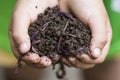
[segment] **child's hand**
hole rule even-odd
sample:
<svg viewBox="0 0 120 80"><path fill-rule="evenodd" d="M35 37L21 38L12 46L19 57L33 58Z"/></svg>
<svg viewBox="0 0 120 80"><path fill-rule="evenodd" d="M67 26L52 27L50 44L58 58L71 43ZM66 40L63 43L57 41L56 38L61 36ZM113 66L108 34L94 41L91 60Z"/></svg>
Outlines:
<svg viewBox="0 0 120 80"><path fill-rule="evenodd" d="M47 7L51 7L56 5L58 4L57 0L28 0L30 1L26 0L18 0L13 13L11 20L10 29L9 27L9 32L11 44L11 46L15 56L18 58L20 54L26 54L27 51L29 51L31 43L30 45L30 39L28 33L28 29L29 25L37 19L37 16L38 14L43 12ZM39 57L39 55L34 53L30 54L27 56L25 56L21 59L25 62L30 65L32 65L36 67L45 67L50 65L51 64L51 60L48 58L44 56L45 57ZM35 63L34 65L31 63Z"/></svg>
<svg viewBox="0 0 120 80"><path fill-rule="evenodd" d="M75 58L70 58L70 62L66 61L68 60L63 59L63 62L69 66L72 66L80 68L89 68L94 66L95 64L102 63L105 59L107 55L109 48L111 40L112 34L111 26L109 20L108 16L107 14L102 0L59 0L59 4L61 8L62 11L68 12L72 12L81 22L90 27L90 28L92 32L92 38L90 48L91 46L91 56L94 58L89 57L88 55L84 54L80 56L78 56L81 60L82 58L82 62L77 61Z"/></svg>

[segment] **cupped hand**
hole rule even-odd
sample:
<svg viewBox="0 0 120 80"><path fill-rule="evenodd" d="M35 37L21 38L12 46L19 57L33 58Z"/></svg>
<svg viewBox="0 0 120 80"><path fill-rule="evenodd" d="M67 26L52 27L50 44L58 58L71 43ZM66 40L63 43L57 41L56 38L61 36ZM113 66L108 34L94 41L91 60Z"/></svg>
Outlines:
<svg viewBox="0 0 120 80"><path fill-rule="evenodd" d="M30 40L28 33L28 28L30 24L34 22L34 21L38 19L37 18L38 14L43 12L47 7L51 7L57 5L58 3L58 1L56 0L28 0L30 1L26 0L18 0L14 9L13 14L11 20L9 31L10 41L11 43L11 47L15 56L16 56L18 59L21 54L27 54L27 53L29 50L31 45ZM36 67L45 67L50 65L51 64L51 60L47 57L45 56L41 57L40 58L38 54L34 53L30 53L29 55L26 55L22 57L22 60L28 64Z"/></svg>
<svg viewBox="0 0 120 80"><path fill-rule="evenodd" d="M77 59L72 57L68 59L70 60L69 61L65 59L63 59L63 61L66 65L71 66L78 67L76 68L81 68L85 69L86 68L90 68L94 66L96 64L102 63L105 59L107 55L109 48L111 40L112 34L111 26L109 20L108 16L106 11L102 0L59 0L59 5L62 11L66 12L70 12L74 14L84 25L89 26L92 32L92 38L90 48L92 59L89 55L85 54L84 54L80 56L77 57L83 61L78 61Z"/></svg>

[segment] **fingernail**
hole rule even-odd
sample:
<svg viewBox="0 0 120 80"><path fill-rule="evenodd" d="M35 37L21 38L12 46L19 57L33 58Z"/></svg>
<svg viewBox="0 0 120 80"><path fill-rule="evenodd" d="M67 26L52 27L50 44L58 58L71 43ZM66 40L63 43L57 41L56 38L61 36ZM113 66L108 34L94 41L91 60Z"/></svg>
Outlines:
<svg viewBox="0 0 120 80"><path fill-rule="evenodd" d="M94 50L94 54L93 57L97 58L98 57L101 55L101 52L99 48L95 48Z"/></svg>
<svg viewBox="0 0 120 80"><path fill-rule="evenodd" d="M41 64L44 64L42 65L47 66L51 64L50 60L46 58L45 57L42 61L41 59Z"/></svg>
<svg viewBox="0 0 120 80"><path fill-rule="evenodd" d="M21 53L25 53L25 52L27 48L27 44L26 43L22 43L21 45L20 43L19 49Z"/></svg>

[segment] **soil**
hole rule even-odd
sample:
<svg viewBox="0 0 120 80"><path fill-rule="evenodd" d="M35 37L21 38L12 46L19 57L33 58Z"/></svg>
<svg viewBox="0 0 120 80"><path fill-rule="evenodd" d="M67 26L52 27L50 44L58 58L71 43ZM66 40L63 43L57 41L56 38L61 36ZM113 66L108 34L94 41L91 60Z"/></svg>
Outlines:
<svg viewBox="0 0 120 80"><path fill-rule="evenodd" d="M90 53L90 47L91 35L91 31L89 27L84 25L73 15L69 13L67 13L61 12L58 6L56 6L52 8L48 7L44 12L45 13L41 13L38 15L38 19L35 22L31 24L28 30L29 35L31 40L31 47L30 51L39 54L39 56L47 56L53 61L53 65L57 63L63 63L61 61L62 58L66 58L66 59L71 56L74 57L76 57L76 55L87 54L89 55ZM65 71L63 68L63 65L61 64L61 69ZM57 76L60 78L62 77Z"/></svg>
<svg viewBox="0 0 120 80"><path fill-rule="evenodd" d="M38 17L37 21L36 21L32 24L30 26L28 31L30 36L32 46L31 47L31 51L39 54L39 56L48 56L54 62L58 62L61 58L62 57L66 58L70 56L76 57L74 56L77 54L84 54L82 53L88 54L90 53L90 49L89 49L91 38L91 32L89 28L90 27L85 26L75 17L72 14L68 13L61 12L58 6L56 6L52 8L47 8L44 12L44 13L39 14Z"/></svg>

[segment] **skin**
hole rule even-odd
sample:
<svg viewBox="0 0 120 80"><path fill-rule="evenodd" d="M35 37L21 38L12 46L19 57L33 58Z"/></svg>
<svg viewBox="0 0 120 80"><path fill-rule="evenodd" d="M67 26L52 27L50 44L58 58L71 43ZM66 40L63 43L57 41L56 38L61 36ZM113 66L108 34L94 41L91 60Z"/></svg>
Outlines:
<svg viewBox="0 0 120 80"><path fill-rule="evenodd" d="M92 32L92 38L90 47L91 49L91 56L94 58L92 58L89 56L85 54L84 54L80 56L77 57L83 60L81 62L76 60L76 58L70 58L69 60L70 62L66 61L68 60L63 59L64 63L69 66L73 66L79 68L84 68L82 69L90 68L96 65L97 64L102 63L105 59L107 55L109 48L112 36L112 32L111 27L108 16L107 14L102 0L86 0L88 1L84 0L59 0L59 4L61 8L62 11L69 12L73 13L81 22L90 27L90 28ZM97 51L96 53L96 49L97 47Z"/></svg>
<svg viewBox="0 0 120 80"><path fill-rule="evenodd" d="M44 11L47 7L51 7L56 5L59 3L55 0L28 0L30 1L24 0L18 0L16 4L15 9L14 8L13 14L11 18L11 21L9 29L9 33L11 45L11 47L15 56L18 58L20 54L26 54L27 51L29 51L31 43L30 45L30 39L28 33L28 29L29 25L35 21L36 19L37 21L37 15L40 13L44 12ZM32 53L27 56L24 56L22 59L23 61L29 65L40 68L43 67L45 67L51 65L51 60L45 56L41 57L39 57L39 55L35 53ZM36 7L37 5L37 9Z"/></svg>
<svg viewBox="0 0 120 80"><path fill-rule="evenodd" d="M45 8L54 6L55 5L59 4L61 10L65 12L71 12L81 21L86 25L89 26L92 32L91 49L91 54L94 59L85 54L80 56L76 56L81 59L82 59L82 62L76 60L78 59L71 57L70 56L69 61L65 59L63 59L63 63L70 67L70 66L83 69L90 68L96 65L97 64L101 63L104 61L109 49L110 44L112 35L112 32L108 17L102 1L102 0L80 0L40 0L30 0L29 2L25 0L18 0L18 1L15 7L12 18L11 17L11 22L9 30L10 39L11 43L11 46L15 56L18 58L19 54L26 54L26 53L30 48L30 39L28 35L28 29L29 25L37 19L37 15L45 10ZM30 65L37 67L45 67L51 65L51 60L45 56L43 57L39 57L37 54L33 53L29 55L22 58L23 61ZM34 7L37 5L37 8ZM34 63L36 64L31 64Z"/></svg>

